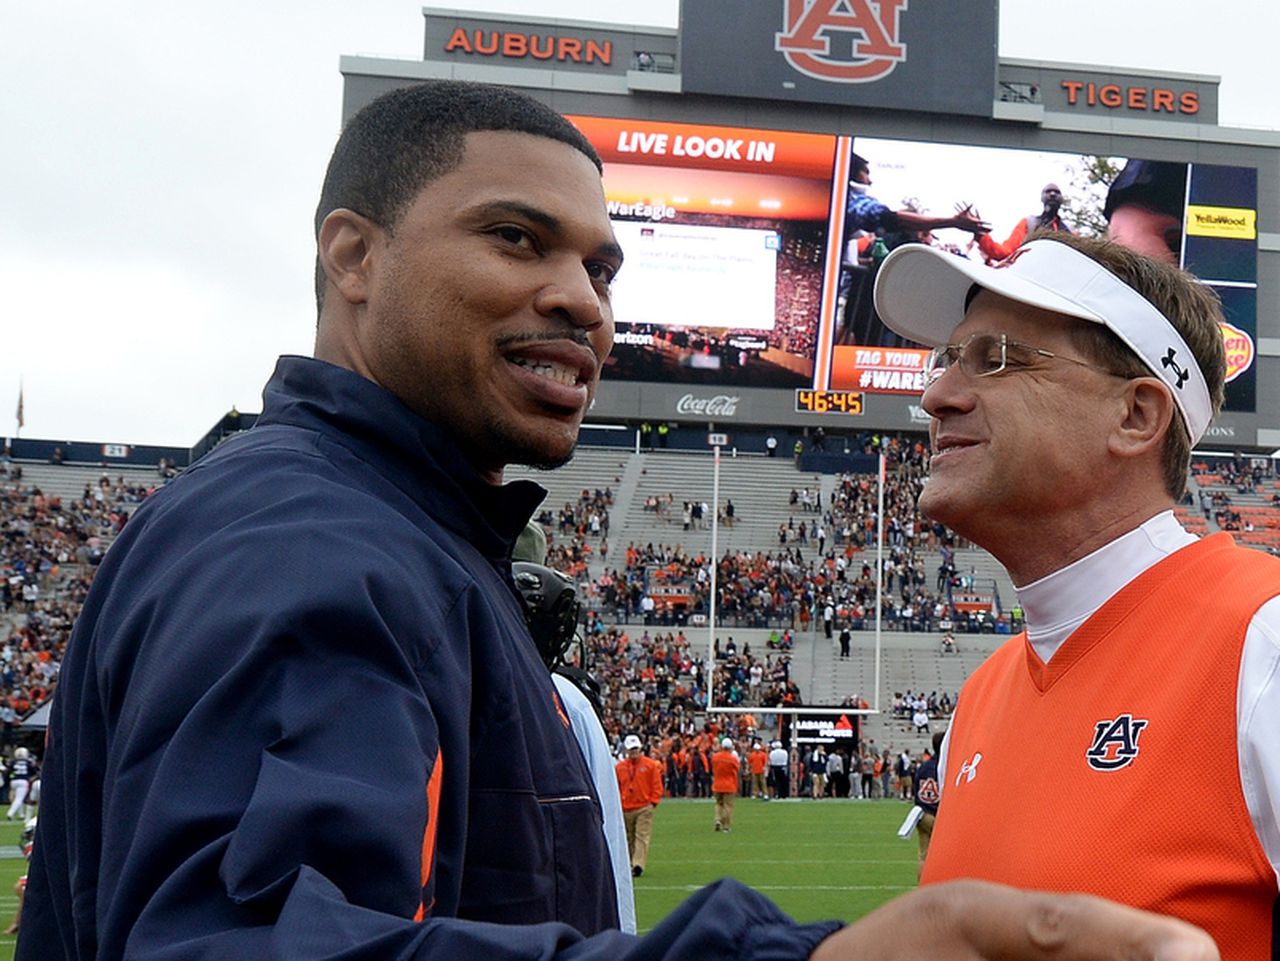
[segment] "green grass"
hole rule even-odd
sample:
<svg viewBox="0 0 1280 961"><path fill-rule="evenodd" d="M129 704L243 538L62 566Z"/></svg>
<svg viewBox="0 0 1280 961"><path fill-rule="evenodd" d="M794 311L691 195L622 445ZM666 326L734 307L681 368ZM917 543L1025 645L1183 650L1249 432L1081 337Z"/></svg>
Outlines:
<svg viewBox="0 0 1280 961"><path fill-rule="evenodd" d="M638 928L646 932L692 892L721 877L731 876L760 890L801 921L834 918L853 920L916 885L916 839L900 840L895 833L909 807L897 801L828 801L764 802L739 798L735 804L733 831L729 834L713 832L713 803L709 800L667 800L658 807L646 873L635 881ZM16 907L15 882L25 869L25 859L0 859L0 932L9 925ZM21 824L0 820L0 847L20 844ZM16 937L0 934L0 961L12 961Z"/></svg>
<svg viewBox="0 0 1280 961"><path fill-rule="evenodd" d="M834 918L853 920L916 885L917 847L915 837L900 840L895 833L910 807L898 801L806 801L768 802L739 798L735 803L733 829L729 835L713 831L713 803L709 800L667 800L658 806L646 873L635 881L638 929L648 931L694 890L721 877L730 876L760 890L797 919L807 921Z"/></svg>
<svg viewBox="0 0 1280 961"><path fill-rule="evenodd" d="M14 889L17 880L26 870L26 860L20 856L15 858L0 858L0 932L8 927L14 916L17 905L17 898ZM9 822L0 816L0 846L17 847L21 842L22 825L20 821ZM12 961L16 942L16 935L0 934L0 961Z"/></svg>

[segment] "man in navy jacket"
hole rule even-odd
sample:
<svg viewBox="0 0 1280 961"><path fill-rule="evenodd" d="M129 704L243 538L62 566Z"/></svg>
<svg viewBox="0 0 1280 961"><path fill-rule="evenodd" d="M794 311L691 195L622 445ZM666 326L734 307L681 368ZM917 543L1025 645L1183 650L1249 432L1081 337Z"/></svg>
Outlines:
<svg viewBox="0 0 1280 961"><path fill-rule="evenodd" d="M763 897L731 881L696 894L644 940L621 934L595 790L568 721L526 628L510 571L510 549L544 493L530 482L501 485L506 463L553 466L569 459L613 337L608 288L623 259L607 217L596 153L565 119L526 97L495 88L441 81L390 93L358 114L336 145L317 212L319 320L314 358L283 358L266 389L258 425L221 446L142 506L105 559L70 643L51 721L43 805L17 958L90 961L487 959L880 958L887 942L910 955L1049 957L1045 945L1065 934L1100 958L1174 939L1196 946L1199 935L1104 904L965 883L907 897L853 926L794 923Z"/></svg>

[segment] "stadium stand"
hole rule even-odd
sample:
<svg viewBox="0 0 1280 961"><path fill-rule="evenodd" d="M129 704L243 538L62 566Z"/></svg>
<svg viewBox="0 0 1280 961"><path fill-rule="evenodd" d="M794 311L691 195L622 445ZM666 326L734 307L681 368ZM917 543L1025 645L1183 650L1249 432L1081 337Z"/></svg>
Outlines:
<svg viewBox="0 0 1280 961"><path fill-rule="evenodd" d="M790 458L722 456L718 504L713 497L712 459L708 451L644 451L604 447L581 449L570 464L555 471L509 469L507 479L532 478L550 491L538 518L548 535L548 563L574 576L589 612L583 635L586 657L602 688L605 730L616 740L635 730L651 738L661 756L689 754L710 746L719 733L769 740L778 729L777 705L868 705L876 694L875 611L866 594L874 564L875 477L800 473ZM882 611L880 713L862 718L862 740L919 756L931 734L913 722L913 701L922 700L931 730L944 726L963 681L1019 624L1012 583L995 559L920 517L914 506L928 454L915 439L885 438L891 462L886 494L886 604ZM47 700L55 684L61 655L97 564L138 505L173 473L165 469L23 461L0 463L0 569L3 592L0 712L5 744L11 743L18 723ZM1280 553L1280 484L1270 459L1226 455L1196 459L1178 518L1200 534L1228 529L1245 544ZM737 708L744 713L706 715L706 665L713 642L707 624L712 514L718 512L719 600L715 638L716 706ZM847 624L853 633L850 656L839 657L838 633ZM828 639L822 615L829 599L837 615ZM691 765L682 784L687 793L699 790ZM954 631L955 649L944 654L941 637Z"/></svg>
<svg viewBox="0 0 1280 961"><path fill-rule="evenodd" d="M1276 481L1276 462L1269 458L1247 457L1237 454L1197 460L1192 467L1192 482L1199 491L1190 504L1199 506L1205 530L1229 530L1241 543L1280 555L1280 482ZM1192 506L1187 504L1180 513L1180 517L1191 513Z"/></svg>
<svg viewBox="0 0 1280 961"><path fill-rule="evenodd" d="M6 746L13 742L19 723L38 709L53 692L65 645L91 582L93 571L134 510L162 479L155 471L106 472L100 467L14 462L0 463L0 576L3 606L0 618L4 641L0 654L0 737Z"/></svg>

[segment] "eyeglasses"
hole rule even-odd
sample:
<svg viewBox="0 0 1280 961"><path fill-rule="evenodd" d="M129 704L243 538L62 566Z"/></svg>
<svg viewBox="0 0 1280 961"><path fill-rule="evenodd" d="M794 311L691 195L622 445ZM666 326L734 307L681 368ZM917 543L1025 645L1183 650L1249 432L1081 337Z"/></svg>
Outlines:
<svg viewBox="0 0 1280 961"><path fill-rule="evenodd" d="M1087 362L1009 340L1005 334L974 333L958 344L950 344L935 348L927 356L924 368L926 384L931 384L953 366L958 365L965 374L973 378L989 377L1008 372L1016 372L1034 367L1039 358L1062 360L1116 377L1126 376Z"/></svg>

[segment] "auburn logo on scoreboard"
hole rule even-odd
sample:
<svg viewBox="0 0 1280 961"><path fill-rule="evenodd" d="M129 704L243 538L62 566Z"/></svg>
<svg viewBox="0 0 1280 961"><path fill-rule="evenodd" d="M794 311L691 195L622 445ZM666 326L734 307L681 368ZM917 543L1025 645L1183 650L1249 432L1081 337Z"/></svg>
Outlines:
<svg viewBox="0 0 1280 961"><path fill-rule="evenodd" d="M838 83L866 83L886 78L907 56L906 44L899 41L899 20L908 0L784 0L784 31L775 35L775 49L781 52L791 67L805 75L819 80Z"/></svg>

